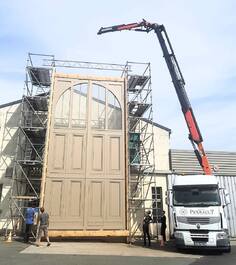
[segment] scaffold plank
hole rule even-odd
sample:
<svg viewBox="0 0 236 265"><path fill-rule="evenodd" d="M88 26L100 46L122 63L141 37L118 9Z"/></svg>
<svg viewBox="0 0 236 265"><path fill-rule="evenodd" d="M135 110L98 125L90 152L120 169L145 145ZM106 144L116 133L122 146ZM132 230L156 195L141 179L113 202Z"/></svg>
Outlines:
<svg viewBox="0 0 236 265"><path fill-rule="evenodd" d="M43 86L47 87L51 85L50 74L50 70L49 68L35 67L28 67L28 71L31 81L32 84L38 86Z"/></svg>

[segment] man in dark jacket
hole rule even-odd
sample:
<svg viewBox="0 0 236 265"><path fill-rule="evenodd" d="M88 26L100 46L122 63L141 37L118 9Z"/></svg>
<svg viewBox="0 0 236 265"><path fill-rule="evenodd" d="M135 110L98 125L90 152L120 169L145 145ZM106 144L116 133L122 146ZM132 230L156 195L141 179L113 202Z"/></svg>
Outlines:
<svg viewBox="0 0 236 265"><path fill-rule="evenodd" d="M164 210L161 218L161 234L162 238L161 242L161 246L165 246L164 245L166 241L166 219L165 212Z"/></svg>
<svg viewBox="0 0 236 265"><path fill-rule="evenodd" d="M146 237L147 235L149 245L150 247L151 243L149 229L149 225L152 221L152 219L150 215L151 215L151 211L150 210L146 212L143 220L143 234L144 242L144 246L146 246Z"/></svg>

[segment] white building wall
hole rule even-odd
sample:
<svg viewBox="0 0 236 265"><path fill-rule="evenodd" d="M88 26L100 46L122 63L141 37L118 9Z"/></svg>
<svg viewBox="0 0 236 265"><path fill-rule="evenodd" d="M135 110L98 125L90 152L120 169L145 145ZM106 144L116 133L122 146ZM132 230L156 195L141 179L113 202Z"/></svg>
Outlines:
<svg viewBox="0 0 236 265"><path fill-rule="evenodd" d="M6 171L7 174L12 172L13 165L15 154L17 143L17 130L19 122L20 114L20 103L15 103L17 104L6 105L0 108L0 185L2 185L2 192L0 200L0 229L4 228L6 224L6 219L9 214L9 201L11 182L11 176L6 176Z"/></svg>
<svg viewBox="0 0 236 265"><path fill-rule="evenodd" d="M168 206L165 201L165 196L167 189L167 174L169 173L170 169L169 155L170 145L170 131L164 129L156 126L153 126L154 138L154 144L155 166L155 173L156 171L155 184L153 184L157 187L161 187L162 189L162 194L163 210L165 211L166 217L167 228L166 230L167 240L169 237L169 229L168 222L169 224ZM158 234L160 239L160 225L159 223L157 228L153 225L152 232L154 235L157 234L157 230L158 228ZM152 197L151 190L149 192L149 196Z"/></svg>
<svg viewBox="0 0 236 265"><path fill-rule="evenodd" d="M156 171L163 171L165 172L170 170L169 156L170 144L170 132L161 128L154 126L154 143L155 163L155 167Z"/></svg>

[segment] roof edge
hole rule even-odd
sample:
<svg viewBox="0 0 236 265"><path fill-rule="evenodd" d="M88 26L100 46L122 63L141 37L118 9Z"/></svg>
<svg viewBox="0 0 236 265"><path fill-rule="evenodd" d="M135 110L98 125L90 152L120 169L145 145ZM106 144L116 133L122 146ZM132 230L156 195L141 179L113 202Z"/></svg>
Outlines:
<svg viewBox="0 0 236 265"><path fill-rule="evenodd" d="M6 107L11 106L16 104L21 103L22 100L21 99L19 100L13 101L0 105L0 109Z"/></svg>
<svg viewBox="0 0 236 265"><path fill-rule="evenodd" d="M146 118L142 118L140 119L146 122L151 124L151 123L155 126L159 128L167 131L171 134L171 129L168 128L164 126L152 121L152 122Z"/></svg>

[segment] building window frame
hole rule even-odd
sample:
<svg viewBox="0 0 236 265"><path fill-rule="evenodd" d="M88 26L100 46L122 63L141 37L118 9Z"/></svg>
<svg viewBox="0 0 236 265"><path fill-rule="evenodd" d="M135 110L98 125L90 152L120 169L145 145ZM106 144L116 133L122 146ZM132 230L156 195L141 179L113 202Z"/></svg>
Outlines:
<svg viewBox="0 0 236 265"><path fill-rule="evenodd" d="M163 210L163 194L162 187L158 186L154 186L156 187L151 187L152 193L152 204L153 222L155 223L159 223L161 222L161 218Z"/></svg>

